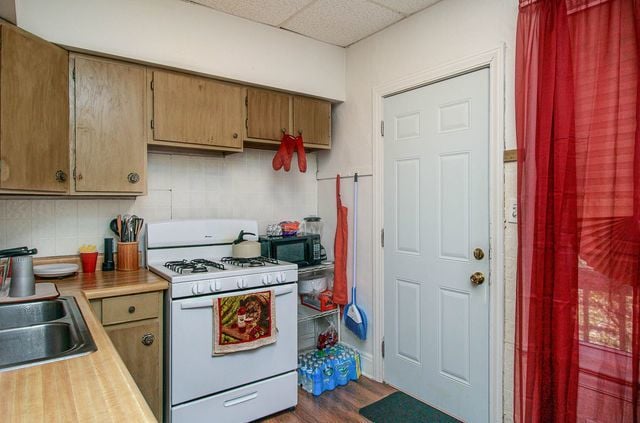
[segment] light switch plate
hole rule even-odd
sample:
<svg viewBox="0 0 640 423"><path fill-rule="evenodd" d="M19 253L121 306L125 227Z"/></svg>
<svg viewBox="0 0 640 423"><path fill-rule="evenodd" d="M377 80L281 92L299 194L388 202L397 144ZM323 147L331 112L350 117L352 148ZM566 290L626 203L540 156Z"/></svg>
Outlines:
<svg viewBox="0 0 640 423"><path fill-rule="evenodd" d="M510 223L516 224L517 222L517 200L515 199L510 199L509 203L509 207L507 211L507 222Z"/></svg>

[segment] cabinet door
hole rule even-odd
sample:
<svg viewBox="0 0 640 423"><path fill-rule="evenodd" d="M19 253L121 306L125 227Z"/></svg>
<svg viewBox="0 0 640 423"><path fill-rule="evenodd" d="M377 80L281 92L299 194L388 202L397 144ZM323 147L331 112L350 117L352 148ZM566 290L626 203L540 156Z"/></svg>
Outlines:
<svg viewBox="0 0 640 423"><path fill-rule="evenodd" d="M240 86L179 73L153 71L153 136L154 140L207 146L230 150L242 150L245 119L245 108L244 103L246 88Z"/></svg>
<svg viewBox="0 0 640 423"><path fill-rule="evenodd" d="M145 191L146 128L145 109L146 78L145 69L139 66L86 57L75 57L75 161L76 175L75 190L81 192L109 192L140 193Z"/></svg>
<svg viewBox="0 0 640 423"><path fill-rule="evenodd" d="M248 88L247 93L247 137L250 138L280 141L282 137L282 131L289 132L289 127L290 95L268 90L253 88Z"/></svg>
<svg viewBox="0 0 640 423"><path fill-rule="evenodd" d="M160 360L161 337L159 319L153 319L110 326L106 326L105 329L116 349L153 412L160 421L162 401L161 395ZM148 345L152 337L153 341Z"/></svg>
<svg viewBox="0 0 640 423"><path fill-rule="evenodd" d="M305 97L295 96L293 101L294 119L294 135L298 133L302 133L305 144L316 144L329 146L331 142L331 103L324 101Z"/></svg>
<svg viewBox="0 0 640 423"><path fill-rule="evenodd" d="M67 51L8 24L1 24L0 32L0 189L52 192L64 192L68 191L69 153L68 57Z"/></svg>

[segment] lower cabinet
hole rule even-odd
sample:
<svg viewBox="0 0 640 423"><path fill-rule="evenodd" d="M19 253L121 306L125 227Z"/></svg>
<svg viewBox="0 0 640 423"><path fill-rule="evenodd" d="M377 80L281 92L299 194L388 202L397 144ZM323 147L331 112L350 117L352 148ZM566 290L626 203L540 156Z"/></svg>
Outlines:
<svg viewBox="0 0 640 423"><path fill-rule="evenodd" d="M118 353L135 381L158 421L162 421L163 376L162 367L163 336L162 319L163 292L144 293L96 299L90 301L94 313L99 318Z"/></svg>

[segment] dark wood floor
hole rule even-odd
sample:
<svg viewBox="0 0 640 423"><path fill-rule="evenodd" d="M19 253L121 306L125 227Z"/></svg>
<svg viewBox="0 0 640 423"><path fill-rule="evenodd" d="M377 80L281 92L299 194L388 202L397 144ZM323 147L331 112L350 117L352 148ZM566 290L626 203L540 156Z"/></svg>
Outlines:
<svg viewBox="0 0 640 423"><path fill-rule="evenodd" d="M388 385L379 383L363 376L357 381L352 381L347 385L315 397L299 388L298 403L296 410L277 414L263 421L270 423L291 423L302 422L306 423L345 422L369 422L357 413L359 409L376 401L396 391L396 390Z"/></svg>

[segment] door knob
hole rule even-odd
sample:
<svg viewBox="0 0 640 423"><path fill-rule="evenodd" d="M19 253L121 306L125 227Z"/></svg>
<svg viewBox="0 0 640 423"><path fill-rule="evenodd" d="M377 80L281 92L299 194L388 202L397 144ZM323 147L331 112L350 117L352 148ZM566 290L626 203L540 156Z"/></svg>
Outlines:
<svg viewBox="0 0 640 423"><path fill-rule="evenodd" d="M485 281L485 277L483 273L481 272L475 272L471 275L470 280L475 286L480 285Z"/></svg>
<svg viewBox="0 0 640 423"><path fill-rule="evenodd" d="M475 248L473 252L474 258L477 260L481 260L483 259L485 255L483 250L481 249L483 248Z"/></svg>

